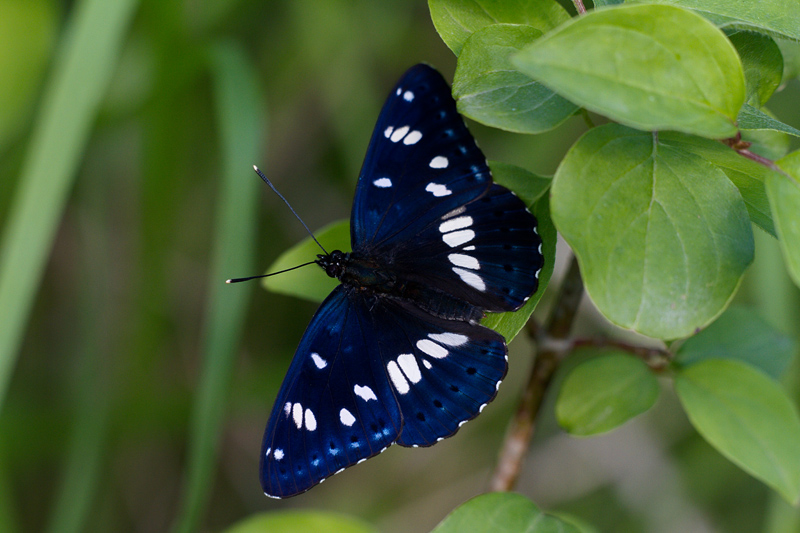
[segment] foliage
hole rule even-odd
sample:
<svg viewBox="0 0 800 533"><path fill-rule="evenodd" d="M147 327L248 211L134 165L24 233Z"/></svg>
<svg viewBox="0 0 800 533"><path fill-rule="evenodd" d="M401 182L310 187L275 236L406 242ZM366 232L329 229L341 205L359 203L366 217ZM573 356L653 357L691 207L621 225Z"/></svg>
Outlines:
<svg viewBox="0 0 800 533"><path fill-rule="evenodd" d="M627 531L697 529L789 531L800 528L800 490L797 334L800 276L800 82L800 0L597 0L579 15L581 2L482 0L316 2L81 0L77 2L0 0L2 34L0 94L0 530L262 530L275 527L362 531L452 530ZM496 402L454 438L425 450L391 450L291 502L343 512L295 511L261 497L256 474L261 433L275 393L312 308L288 295L319 302L335 283L312 266L265 280L268 293L222 283L275 260L272 271L311 261L318 251L281 203L259 191L251 164L262 167L309 223L324 246L347 248L351 192L384 92L400 72L422 60L453 76L453 96L491 162L495 179L519 193L539 219L546 261L537 293L520 312L486 317L485 322L512 340L511 370ZM514 436L516 401L538 395L541 401L526 420L536 432L525 467L516 467L517 492L481 494L507 424ZM580 266L579 285L562 274L573 257ZM595 310L564 295L584 288ZM524 372L534 351L531 380ZM262 197L270 208L255 212Z"/></svg>

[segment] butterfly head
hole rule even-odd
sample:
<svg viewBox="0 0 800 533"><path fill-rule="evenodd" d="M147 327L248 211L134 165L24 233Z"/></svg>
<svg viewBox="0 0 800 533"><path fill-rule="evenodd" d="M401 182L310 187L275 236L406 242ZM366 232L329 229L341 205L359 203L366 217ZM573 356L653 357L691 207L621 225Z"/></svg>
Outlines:
<svg viewBox="0 0 800 533"><path fill-rule="evenodd" d="M339 250L335 250L329 254L318 254L316 262L326 273L329 277L340 279L343 274L344 274L347 261L347 254Z"/></svg>

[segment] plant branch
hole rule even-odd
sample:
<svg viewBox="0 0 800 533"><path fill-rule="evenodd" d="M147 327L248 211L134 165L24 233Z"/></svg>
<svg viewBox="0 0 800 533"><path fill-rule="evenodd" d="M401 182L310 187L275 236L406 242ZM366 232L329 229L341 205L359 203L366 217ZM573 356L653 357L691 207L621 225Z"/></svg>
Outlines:
<svg viewBox="0 0 800 533"><path fill-rule="evenodd" d="M584 14L586 13L586 9L584 5L582 0L573 0L573 2L575 6L578 13L579 14Z"/></svg>
<svg viewBox="0 0 800 533"><path fill-rule="evenodd" d="M660 373L666 370L669 366L673 357L672 353L665 349L639 346L629 344L611 339L603 338L589 338L585 339L576 339L570 343L570 349L572 349L589 346L602 348L607 347L615 348L626 352L640 359L647 364L650 369L656 373Z"/></svg>
<svg viewBox="0 0 800 533"><path fill-rule="evenodd" d="M492 491L511 491L516 483L536 425L536 421L546 392L560 363L571 348L571 344L565 341L572 327L583 292L583 285L576 258L573 256L567 273L561 285L555 306L545 327L541 329L535 321L529 321L529 329L536 342L538 351L528 382L506 435L490 485Z"/></svg>

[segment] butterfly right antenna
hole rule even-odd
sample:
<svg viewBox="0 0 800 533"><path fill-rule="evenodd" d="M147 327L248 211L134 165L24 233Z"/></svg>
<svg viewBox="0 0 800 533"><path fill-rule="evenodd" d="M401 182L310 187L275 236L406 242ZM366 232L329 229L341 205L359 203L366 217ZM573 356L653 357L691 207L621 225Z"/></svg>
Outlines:
<svg viewBox="0 0 800 533"><path fill-rule="evenodd" d="M257 166L253 166L255 171L260 177L287 206L293 214L300 222L314 241L323 251L326 255L330 255L327 251L319 242L305 223L295 211L289 203Z"/></svg>

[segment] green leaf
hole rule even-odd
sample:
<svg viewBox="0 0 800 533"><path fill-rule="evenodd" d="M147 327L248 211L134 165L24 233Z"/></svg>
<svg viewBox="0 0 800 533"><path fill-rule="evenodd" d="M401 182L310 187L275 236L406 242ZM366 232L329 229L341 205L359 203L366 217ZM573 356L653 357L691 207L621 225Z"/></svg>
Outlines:
<svg viewBox="0 0 800 533"><path fill-rule="evenodd" d="M244 519L224 530L224 533L294 533L302 531L309 532L342 533L376 533L378 529L356 518L338 513L323 511L307 510L305 511L285 511L260 513Z"/></svg>
<svg viewBox="0 0 800 533"><path fill-rule="evenodd" d="M453 511L433 529L431 533L462 533L468 531L474 533L516 533L520 532L531 533L581 533L578 528L560 519L542 512L532 501L519 494L507 492L494 492L480 495L464 503Z"/></svg>
<svg viewBox="0 0 800 533"><path fill-rule="evenodd" d="M557 171L551 191L551 206L554 223L577 255L588 293L603 314L614 323L653 337L671 339L687 336L709 323L721 313L737 289L745 269L752 260L754 246L751 226L740 194L723 172L691 152L656 141L655 135L611 124L593 129L583 136L570 150Z"/></svg>
<svg viewBox="0 0 800 533"><path fill-rule="evenodd" d="M800 441L800 418L795 407L780 386L760 372L745 364L736 361L715 359L702 362L679 370L675 376L676 392L692 424L703 437L721 453L749 473L776 490L790 503L797 504L800 499L800 454L798 448Z"/></svg>
<svg viewBox="0 0 800 533"><path fill-rule="evenodd" d="M461 114L489 126L520 133L540 133L555 128L570 117L578 107L529 77L517 71L510 63L509 56L541 36L541 31L528 26L503 24L484 27L472 34L466 42L459 57L453 84L453 93L457 100L458 109Z"/></svg>
<svg viewBox="0 0 800 533"><path fill-rule="evenodd" d="M513 191L530 207L549 190L553 179L539 176L525 169L512 164L494 161L489 162L492 173L495 182Z"/></svg>
<svg viewBox="0 0 800 533"><path fill-rule="evenodd" d="M732 307L705 329L687 340L679 349L674 360L675 364L686 367L711 359L725 359L738 360L762 371L775 380L781 377L791 362L795 352L796 346L792 338L773 328L750 309L738 307Z"/></svg>
<svg viewBox="0 0 800 533"><path fill-rule="evenodd" d="M555 409L558 422L565 430L574 435L588 436L610 431L651 408L658 397L659 389L657 380L644 362L622 351L607 350L601 355L585 361L574 368L565 379L560 389Z"/></svg>
<svg viewBox="0 0 800 533"><path fill-rule="evenodd" d="M748 104L744 104L737 119L740 127L744 130L771 130L778 131L800 137L800 130L781 122L762 111Z"/></svg>
<svg viewBox="0 0 800 533"><path fill-rule="evenodd" d="M484 27L494 24L502 23L527 25L545 33L569 19L569 13L555 0L530 0L520 3L511 3L501 0L428 0L431 18L438 33L447 46L458 56L466 41L472 33Z"/></svg>
<svg viewBox="0 0 800 533"><path fill-rule="evenodd" d="M542 253L544 257L544 264L539 274L539 287L523 307L514 312L500 313L490 313L482 321L482 325L493 329L504 336L509 343L525 325L536 306L541 299L549 283L554 268L556 252L557 233L550 217L549 206L549 200L546 196L541 198L532 205L531 210L538 222L537 230L542 239ZM504 183L498 179L498 183Z"/></svg>
<svg viewBox="0 0 800 533"><path fill-rule="evenodd" d="M766 188L771 207L784 260L790 275L796 285L800 288L800 151L796 151L777 161L777 165L788 175L781 174L776 172L770 174L767 179Z"/></svg>
<svg viewBox="0 0 800 533"><path fill-rule="evenodd" d="M335 279L330 277L316 265L309 266L264 279L262 285L270 291L306 299L315 302L321 302L340 283ZM321 253L320 249L311 237L307 237L280 255L268 269L266 273L278 272L316 259L317 254ZM317 239L328 251L339 250L346 252L350 251L350 229L348 220L341 220L330 224L315 232Z"/></svg>
<svg viewBox="0 0 800 533"><path fill-rule="evenodd" d="M724 34L708 21L692 12L669 6L651 5L628 5L601 9L571 20L528 46L511 59L520 71L550 87L573 102L624 124L647 130L671 129L713 138L726 138L736 135L735 119L745 97L745 81L738 55Z"/></svg>
<svg viewBox="0 0 800 533"><path fill-rule="evenodd" d="M746 83L747 102L758 108L766 103L780 84L783 74L783 59L780 49L772 38L764 34L751 31L734 31L728 34L729 39L736 49L742 62Z"/></svg>
<svg viewBox="0 0 800 533"><path fill-rule="evenodd" d="M673 132L664 132L659 134L659 142L666 145L696 154L723 171L733 184L738 188L747 208L751 221L772 235L776 236L765 187L766 176L771 172L767 167L740 155L729 147L719 142L699 137Z"/></svg>
<svg viewBox="0 0 800 533"><path fill-rule="evenodd" d="M715 21L718 25L756 30L765 33L773 33L782 35L800 41L800 0L770 0L764 1L742 0L647 0L652 4L669 4L694 10Z"/></svg>

